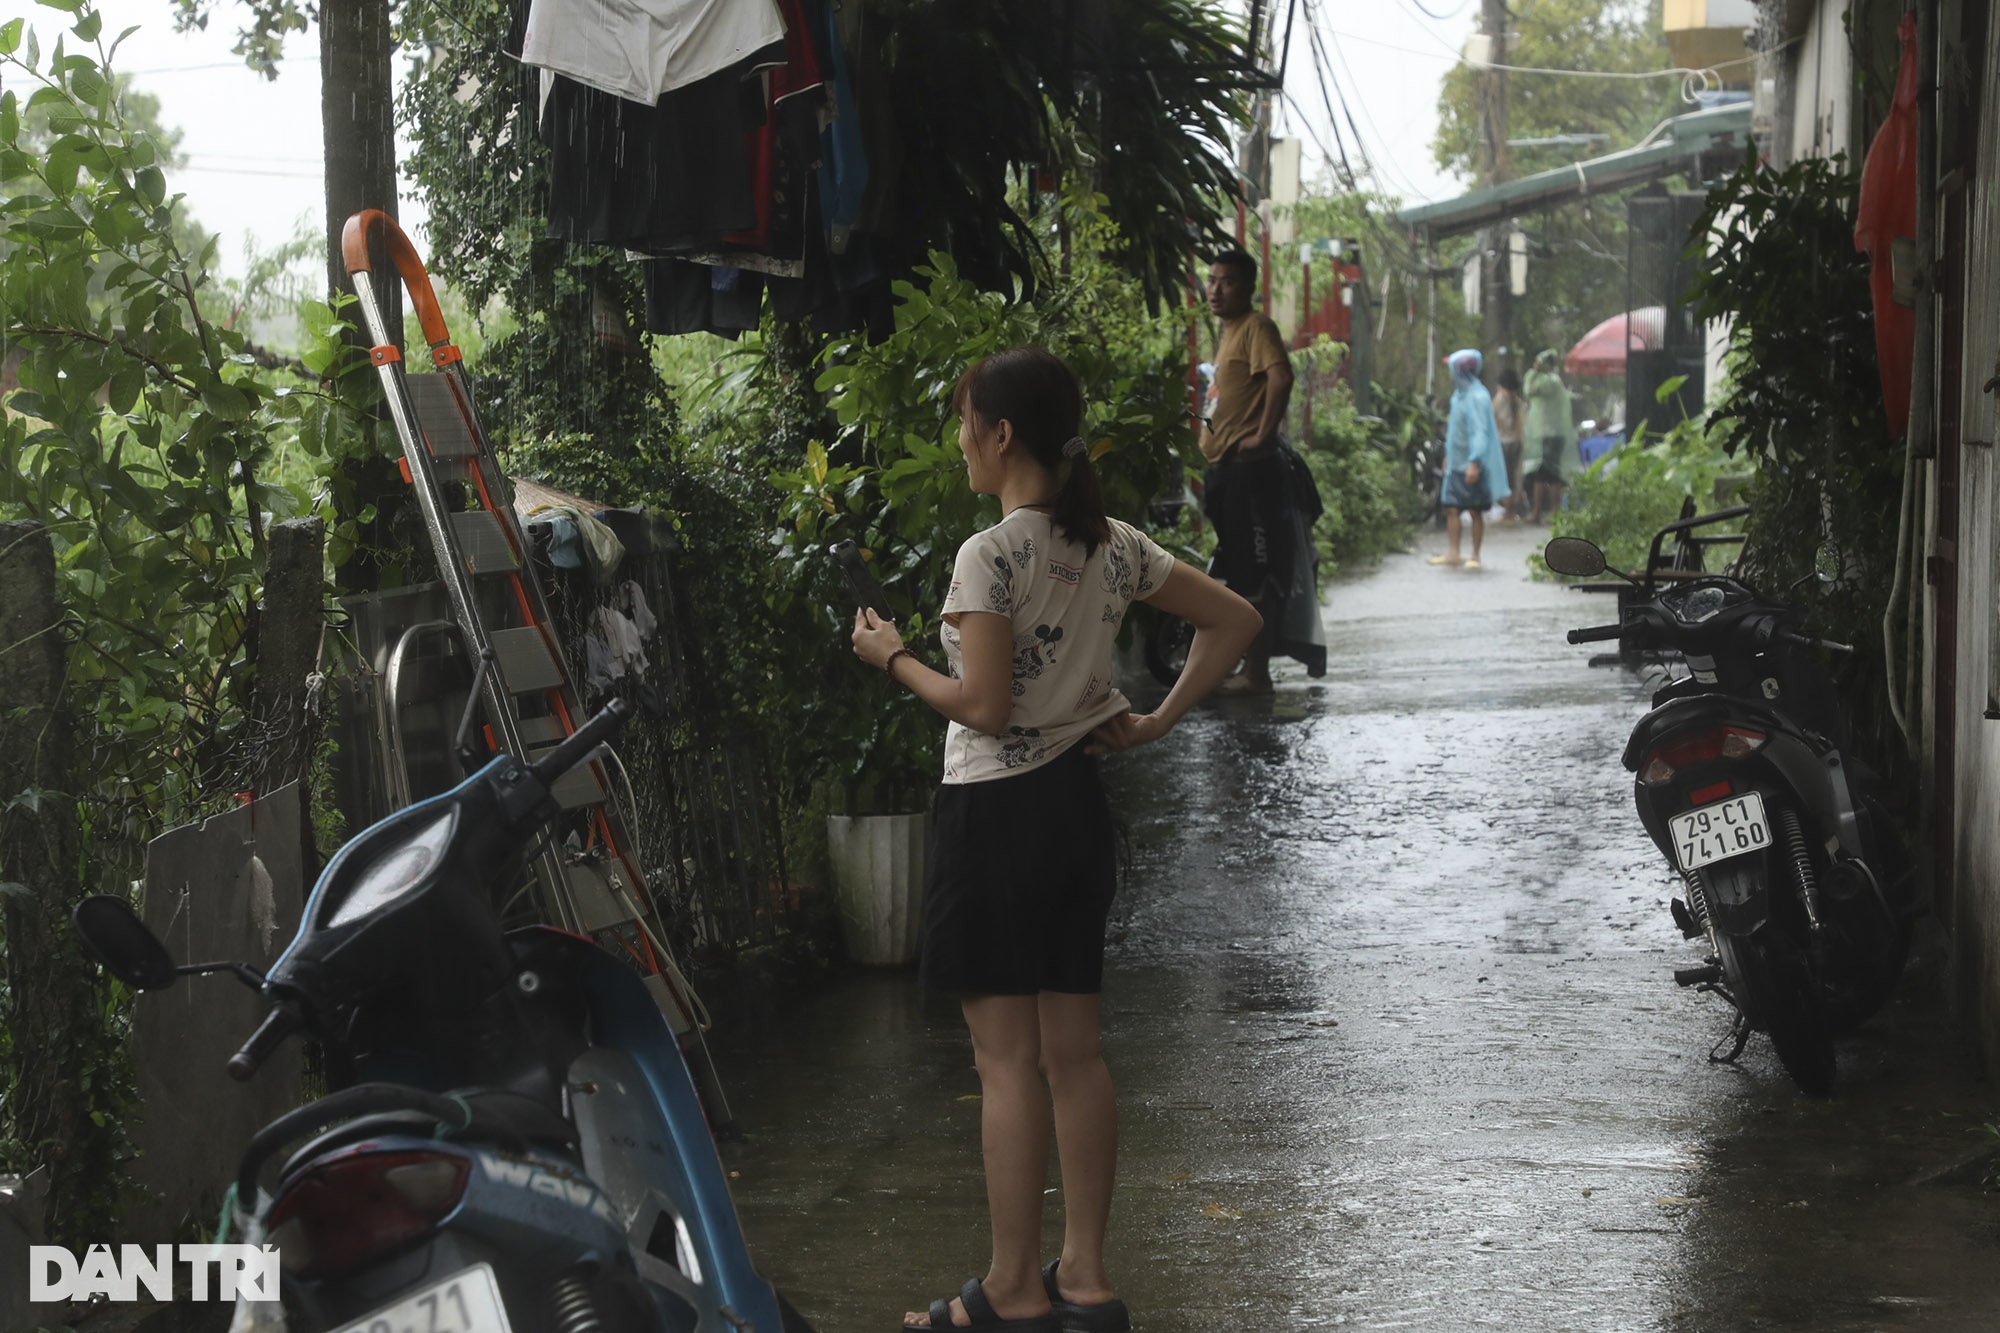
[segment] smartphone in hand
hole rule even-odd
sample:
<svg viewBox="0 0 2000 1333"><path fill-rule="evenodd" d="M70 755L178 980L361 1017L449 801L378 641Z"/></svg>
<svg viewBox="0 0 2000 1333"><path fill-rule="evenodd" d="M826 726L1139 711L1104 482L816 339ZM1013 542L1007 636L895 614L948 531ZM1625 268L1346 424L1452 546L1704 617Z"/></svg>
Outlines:
<svg viewBox="0 0 2000 1333"><path fill-rule="evenodd" d="M866 567L856 543L850 539L841 541L830 546L829 553L839 566L848 584L857 606L872 610L878 619L891 623L895 622L885 591Z"/></svg>

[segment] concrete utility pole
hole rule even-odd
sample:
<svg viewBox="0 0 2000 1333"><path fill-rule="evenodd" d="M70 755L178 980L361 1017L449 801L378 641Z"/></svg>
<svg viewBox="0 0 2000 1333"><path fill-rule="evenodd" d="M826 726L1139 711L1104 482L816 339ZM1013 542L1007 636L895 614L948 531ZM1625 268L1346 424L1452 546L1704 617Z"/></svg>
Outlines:
<svg viewBox="0 0 2000 1333"><path fill-rule="evenodd" d="M1506 71L1494 67L1506 61L1509 17L1505 0L1482 0L1482 32L1487 37L1486 68L1480 73L1481 185L1489 188L1510 179ZM1481 287L1484 349L1487 368L1494 374L1512 362L1512 304L1509 223L1501 223L1481 232Z"/></svg>
<svg viewBox="0 0 2000 1333"><path fill-rule="evenodd" d="M1246 250L1257 253L1244 234L1246 212L1258 217L1262 257L1259 267L1260 298L1259 307L1268 315L1270 277L1269 268L1270 211L1273 103L1274 95L1270 89L1259 89L1253 102L1252 119L1239 144L1237 160L1239 200L1238 241ZM1267 24L1258 37L1253 57L1258 69L1270 66L1271 25Z"/></svg>

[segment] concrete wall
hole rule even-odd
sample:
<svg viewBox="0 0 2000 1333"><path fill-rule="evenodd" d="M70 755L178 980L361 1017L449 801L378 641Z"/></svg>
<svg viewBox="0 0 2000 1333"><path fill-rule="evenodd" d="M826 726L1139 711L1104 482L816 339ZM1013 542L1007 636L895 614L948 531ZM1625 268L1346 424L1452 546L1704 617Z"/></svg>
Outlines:
<svg viewBox="0 0 2000 1333"><path fill-rule="evenodd" d="M1954 900L1947 905L1958 970L1958 994L1977 1022L1989 1069L2000 1069L2000 721L1987 716L2000 702L1995 693L2000 684L2000 531L1995 518L2000 502L2000 462L1995 456L2000 433L1999 391L1987 393L1983 386L2000 371L2000 306L1989 295L2000 290L2000 134L1992 133L1994 109L2000 109L2000 21L1990 25L1982 82L1983 124L1976 167L1969 182L1962 392L1962 470L1959 502L1955 856Z"/></svg>

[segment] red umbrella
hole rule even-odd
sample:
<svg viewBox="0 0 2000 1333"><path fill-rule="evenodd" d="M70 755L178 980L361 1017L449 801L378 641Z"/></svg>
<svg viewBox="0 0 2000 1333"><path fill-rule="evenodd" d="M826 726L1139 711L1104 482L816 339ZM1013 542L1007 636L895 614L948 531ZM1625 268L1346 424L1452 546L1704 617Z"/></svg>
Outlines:
<svg viewBox="0 0 2000 1333"><path fill-rule="evenodd" d="M1593 328L1571 348L1565 359L1565 370L1574 375L1617 375L1625 373L1627 350L1654 350L1662 345L1664 333L1664 312L1661 306L1648 306L1606 319Z"/></svg>

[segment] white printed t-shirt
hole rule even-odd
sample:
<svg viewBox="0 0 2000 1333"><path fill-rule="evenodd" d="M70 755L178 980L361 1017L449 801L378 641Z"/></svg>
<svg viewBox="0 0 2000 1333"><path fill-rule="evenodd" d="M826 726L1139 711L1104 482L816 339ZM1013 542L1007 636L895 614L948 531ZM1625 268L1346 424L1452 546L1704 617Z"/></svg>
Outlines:
<svg viewBox="0 0 2000 1333"><path fill-rule="evenodd" d="M964 612L992 612L1008 616L1012 626L1012 710L1002 735L985 735L952 721L947 731L943 782L965 784L1014 775L1055 758L1101 723L1129 709L1128 701L1112 684L1112 649L1126 610L1133 600L1146 600L1164 584L1174 558L1155 541L1127 523L1110 519L1110 539L1086 558L1084 546L1063 536L1047 511L1023 507L961 544L944 606L941 638L952 678L962 674L961 636L955 618Z"/></svg>

